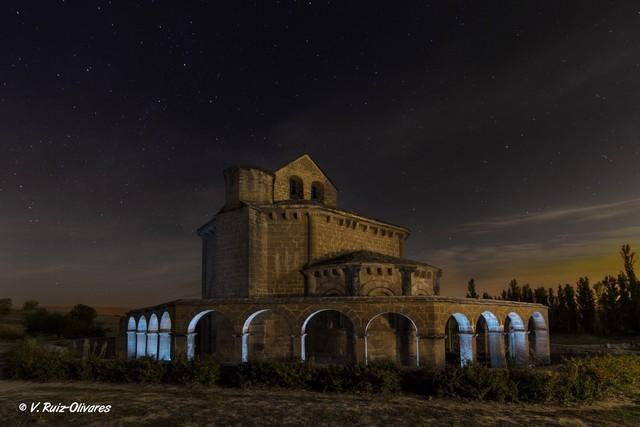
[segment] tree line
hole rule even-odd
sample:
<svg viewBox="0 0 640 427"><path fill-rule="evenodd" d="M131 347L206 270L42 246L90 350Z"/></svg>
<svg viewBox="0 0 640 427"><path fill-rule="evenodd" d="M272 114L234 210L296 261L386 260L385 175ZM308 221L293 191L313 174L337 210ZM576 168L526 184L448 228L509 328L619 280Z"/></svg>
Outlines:
<svg viewBox="0 0 640 427"><path fill-rule="evenodd" d="M562 333L586 333L602 335L619 334L640 334L640 283L635 272L635 255L629 244L621 246L620 255L623 262L623 269L616 275L607 275L601 280L591 285L588 277L580 277L574 286L570 284L559 284L556 288L534 287L528 284L520 285L515 278L507 286L498 296L493 297L486 292L482 294L482 299L495 299L545 304L549 309L550 331ZM473 278L468 283L467 298L480 298Z"/></svg>
<svg viewBox="0 0 640 427"><path fill-rule="evenodd" d="M66 314L51 312L44 308L40 308L38 301L32 300L27 300L22 306L25 331L28 335L35 336L48 336L64 338L97 337L105 336L108 331L97 322L97 311L92 307L82 304L77 304ZM0 315L6 315L10 313L13 307L13 302L11 298L2 298L0 301Z"/></svg>

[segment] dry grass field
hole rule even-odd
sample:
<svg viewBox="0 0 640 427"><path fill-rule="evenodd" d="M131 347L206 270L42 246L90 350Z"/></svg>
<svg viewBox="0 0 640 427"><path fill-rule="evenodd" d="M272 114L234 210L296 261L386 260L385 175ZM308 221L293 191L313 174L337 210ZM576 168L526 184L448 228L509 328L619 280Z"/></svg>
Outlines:
<svg viewBox="0 0 640 427"><path fill-rule="evenodd" d="M601 402L578 406L560 406L432 399L406 395L363 395L320 393L296 390L270 389L236 389L156 385L89 383L84 382L62 383L37 383L18 381L0 381L0 418L3 426L43 425L98 426L114 425L123 426L155 425L160 426L185 425L259 426L525 426L640 426L640 395L633 397L620 395ZM107 414L51 414L20 412L17 405L22 402L29 404L35 400L66 404L76 401L88 404L112 404L112 411Z"/></svg>

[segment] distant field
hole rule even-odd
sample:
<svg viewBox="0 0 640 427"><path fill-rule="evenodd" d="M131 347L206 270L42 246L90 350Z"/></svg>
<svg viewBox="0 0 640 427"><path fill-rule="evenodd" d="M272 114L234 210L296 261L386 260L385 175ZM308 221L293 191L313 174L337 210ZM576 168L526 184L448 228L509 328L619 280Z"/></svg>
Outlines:
<svg viewBox="0 0 640 427"><path fill-rule="evenodd" d="M0 381L0 418L5 426L58 424L84 426L122 425L126 426L151 425L163 426L174 425L266 426L384 426L447 426L577 426L594 425L640 426L640 395L637 399L621 396L589 405L570 407L549 405L511 404L443 399L429 399L406 395L363 395L320 393L295 390L273 389L235 389L156 385L85 383L36 383L17 381ZM19 412L18 405L22 402L29 404L35 401L48 401L67 405L75 401L91 404L111 404L113 408L109 414L33 414Z"/></svg>
<svg viewBox="0 0 640 427"><path fill-rule="evenodd" d="M8 314L4 315L0 315L0 339L13 339L21 337L24 333L24 317L27 312L20 310L13 310ZM109 329L107 336L116 336L119 330L119 322L120 316L126 312L127 308L113 307L94 307L98 313L96 322ZM65 306L45 306L46 309L52 312L66 313L70 311L71 307Z"/></svg>
<svg viewBox="0 0 640 427"><path fill-rule="evenodd" d="M604 337L586 334L552 334L550 336L550 340L552 344L574 345L597 344L616 344L621 343L636 342L640 343L640 337L626 336L610 336Z"/></svg>

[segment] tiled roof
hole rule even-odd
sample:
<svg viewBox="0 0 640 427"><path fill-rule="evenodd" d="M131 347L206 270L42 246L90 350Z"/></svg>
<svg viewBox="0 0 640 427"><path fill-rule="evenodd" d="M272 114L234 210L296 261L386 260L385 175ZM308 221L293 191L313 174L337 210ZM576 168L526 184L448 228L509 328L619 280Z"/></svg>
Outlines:
<svg viewBox="0 0 640 427"><path fill-rule="evenodd" d="M437 268L429 264L417 261L387 255L371 251L361 250L360 251L348 252L334 257L318 259L306 265L305 268L309 268L321 266L334 265L353 263L381 263L401 265L423 266Z"/></svg>

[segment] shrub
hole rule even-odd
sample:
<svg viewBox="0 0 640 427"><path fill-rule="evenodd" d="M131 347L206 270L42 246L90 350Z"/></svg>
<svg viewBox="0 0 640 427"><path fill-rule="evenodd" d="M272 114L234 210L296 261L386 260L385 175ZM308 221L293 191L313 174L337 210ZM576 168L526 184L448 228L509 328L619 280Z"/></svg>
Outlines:
<svg viewBox="0 0 640 427"><path fill-rule="evenodd" d="M314 390L325 392L342 392L349 388L346 383L346 379L344 373L344 367L335 365L330 365L326 366L320 366L314 367L312 378L309 385Z"/></svg>
<svg viewBox="0 0 640 427"><path fill-rule="evenodd" d="M194 376L192 380L201 384L206 385L213 385L217 383L220 378L220 365L215 359L211 358L205 358L198 361L194 364ZM169 364L170 367L173 364Z"/></svg>
<svg viewBox="0 0 640 427"><path fill-rule="evenodd" d="M73 358L70 353L62 349L46 347L32 340L27 340L9 352L7 356L7 371L10 378L31 379L29 380L46 381L74 378Z"/></svg>
<svg viewBox="0 0 640 427"><path fill-rule="evenodd" d="M25 315L25 332L31 335L50 335L59 336L63 334L67 325L67 319L64 315L57 313L49 313L45 308L41 308L33 312L31 312Z"/></svg>
<svg viewBox="0 0 640 427"><path fill-rule="evenodd" d="M554 400L558 384L563 380L563 376L559 373L545 370L531 369L521 368L523 369L512 369L509 373L510 378L515 384L517 391L517 400L525 402L533 402L542 403Z"/></svg>
<svg viewBox="0 0 640 427"><path fill-rule="evenodd" d="M5 339L9 340L23 338L24 334L23 329L20 324L0 324L0 339Z"/></svg>
<svg viewBox="0 0 640 427"><path fill-rule="evenodd" d="M515 384L509 377L509 372L507 369L491 368L485 366L472 364L461 368L450 368L438 373L434 379L434 390L437 395L447 397L459 397L483 400L494 400L501 401L517 399L517 389Z"/></svg>
<svg viewBox="0 0 640 427"><path fill-rule="evenodd" d="M13 303L11 298L4 298L0 299L0 315L2 315L9 314L11 310Z"/></svg>
<svg viewBox="0 0 640 427"><path fill-rule="evenodd" d="M423 368L412 368L410 369L403 369L401 372L401 386L402 390L411 393L425 395L436 395L436 387L435 380L437 373L431 370Z"/></svg>
<svg viewBox="0 0 640 427"><path fill-rule="evenodd" d="M188 361L185 357L178 357L167 364L164 381L173 384L188 384L193 383L195 378L194 365L192 361Z"/></svg>
<svg viewBox="0 0 640 427"><path fill-rule="evenodd" d="M97 357L88 359L92 370L93 380L119 383L123 383L128 381L130 377L128 373L129 361L122 359L104 359Z"/></svg>
<svg viewBox="0 0 640 427"><path fill-rule="evenodd" d="M145 383L151 382L158 383L163 382L166 372L166 365L163 363L149 357L142 357L142 358L130 360L126 362L126 373L128 382Z"/></svg>
<svg viewBox="0 0 640 427"><path fill-rule="evenodd" d="M400 391L402 379L400 369L396 364L388 362L376 362L366 365L362 364L350 365L345 366L345 377L349 380L348 389L351 391L369 393L391 393Z"/></svg>
<svg viewBox="0 0 640 427"><path fill-rule="evenodd" d="M24 302L23 306L23 310L26 311L35 310L37 309L39 304L38 301L34 300L28 300Z"/></svg>
<svg viewBox="0 0 640 427"><path fill-rule="evenodd" d="M585 362L571 359L564 364L564 370L561 381L556 383L556 400L567 402L571 402L590 401L602 397L612 384L611 380L607 379L604 371L600 368Z"/></svg>

